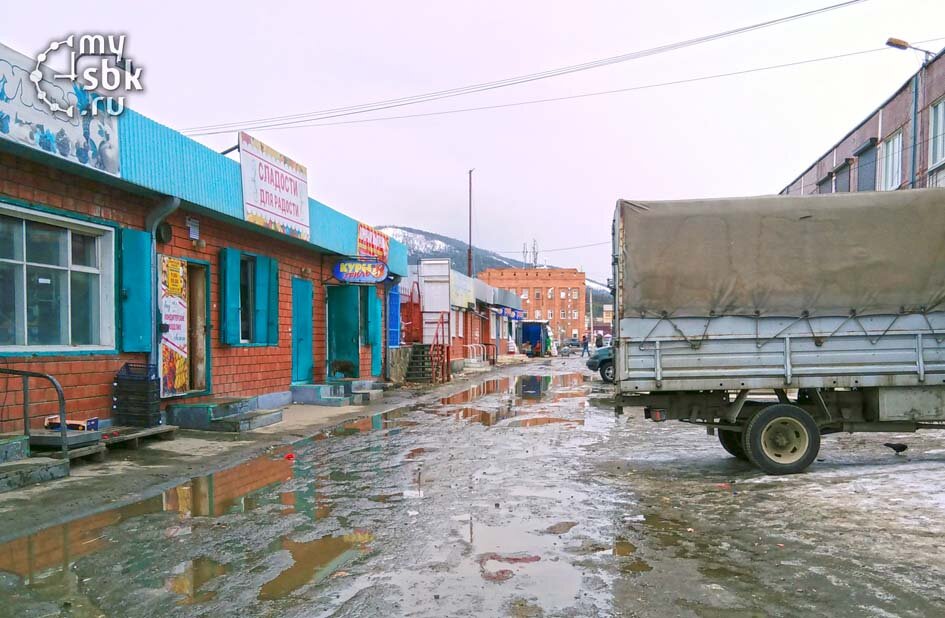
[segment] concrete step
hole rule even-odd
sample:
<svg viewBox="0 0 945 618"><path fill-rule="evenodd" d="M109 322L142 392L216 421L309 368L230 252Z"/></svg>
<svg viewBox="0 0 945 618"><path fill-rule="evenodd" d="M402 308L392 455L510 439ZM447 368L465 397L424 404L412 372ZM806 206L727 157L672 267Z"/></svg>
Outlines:
<svg viewBox="0 0 945 618"><path fill-rule="evenodd" d="M291 387L292 399L292 403L303 404L316 404L322 400L346 396L345 389L343 384L313 384L311 385L295 385Z"/></svg>
<svg viewBox="0 0 945 618"><path fill-rule="evenodd" d="M0 435L0 463L4 463L18 461L29 457L30 451L28 436L17 434Z"/></svg>
<svg viewBox="0 0 945 618"><path fill-rule="evenodd" d="M376 401L382 399L384 395L384 391L381 389L366 389L364 390L357 390L353 391L353 394L362 396L366 401Z"/></svg>
<svg viewBox="0 0 945 618"><path fill-rule="evenodd" d="M57 459L42 457L33 457L29 459L0 463L0 492L8 491L25 486L68 476L69 472L69 461L65 459Z"/></svg>
<svg viewBox="0 0 945 618"><path fill-rule="evenodd" d="M257 410L223 418L214 419L210 425L209 430L213 431L234 432L238 433L247 431L277 423L282 421L283 416L281 408L272 410Z"/></svg>

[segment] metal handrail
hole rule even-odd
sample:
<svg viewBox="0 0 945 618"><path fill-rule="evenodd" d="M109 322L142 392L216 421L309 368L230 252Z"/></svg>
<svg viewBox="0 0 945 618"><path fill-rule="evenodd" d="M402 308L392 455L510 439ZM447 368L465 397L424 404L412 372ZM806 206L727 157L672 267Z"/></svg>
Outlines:
<svg viewBox="0 0 945 618"><path fill-rule="evenodd" d="M56 391L59 405L60 432L61 440L61 450L64 458L68 458L68 444L65 400L64 392L59 382L52 375L41 373L0 367L0 374L13 375L22 377L24 435L29 438L30 434L29 413L30 400L29 395L29 378L45 379L51 383Z"/></svg>

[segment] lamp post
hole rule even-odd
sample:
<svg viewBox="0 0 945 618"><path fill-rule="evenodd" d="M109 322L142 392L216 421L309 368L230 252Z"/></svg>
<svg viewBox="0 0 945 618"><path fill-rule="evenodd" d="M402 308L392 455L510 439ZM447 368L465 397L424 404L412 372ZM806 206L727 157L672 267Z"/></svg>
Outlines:
<svg viewBox="0 0 945 618"><path fill-rule="evenodd" d="M935 54L931 51L916 47L901 39L893 37L889 37L886 42L886 45L896 49L921 51L924 55L924 60L921 68L914 74L912 87L913 93L913 105L911 121L912 130L911 133L911 159L910 188L915 188L917 179L918 129L919 99L919 91L921 83L921 74L924 70Z"/></svg>
<svg viewBox="0 0 945 618"><path fill-rule="evenodd" d="M468 169L468 197L469 235L467 255L467 276L472 277L473 275L473 261L472 238L472 175L475 169L476 168Z"/></svg>

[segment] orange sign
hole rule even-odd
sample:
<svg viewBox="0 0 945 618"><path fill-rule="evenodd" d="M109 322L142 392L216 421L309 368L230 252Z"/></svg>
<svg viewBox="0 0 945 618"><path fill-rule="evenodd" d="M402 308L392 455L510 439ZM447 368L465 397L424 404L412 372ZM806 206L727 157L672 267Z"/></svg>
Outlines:
<svg viewBox="0 0 945 618"><path fill-rule="evenodd" d="M376 258L386 263L388 258L389 250L389 236L364 223L359 223L357 245L358 256L372 257Z"/></svg>

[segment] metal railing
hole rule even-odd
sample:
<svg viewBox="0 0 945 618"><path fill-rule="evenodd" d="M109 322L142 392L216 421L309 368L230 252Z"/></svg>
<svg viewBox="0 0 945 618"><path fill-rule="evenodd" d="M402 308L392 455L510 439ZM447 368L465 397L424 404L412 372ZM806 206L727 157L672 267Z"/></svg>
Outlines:
<svg viewBox="0 0 945 618"><path fill-rule="evenodd" d="M29 382L30 378L42 379L50 382L55 390L58 398L59 416L59 428L61 440L61 450L64 458L68 456L68 445L65 397L62 387L53 376L42 373L0 367L0 375L11 375L21 377L22 381L23 432L25 436L30 437L30 418L29 414L30 400L30 391ZM0 424L11 421L0 420Z"/></svg>

